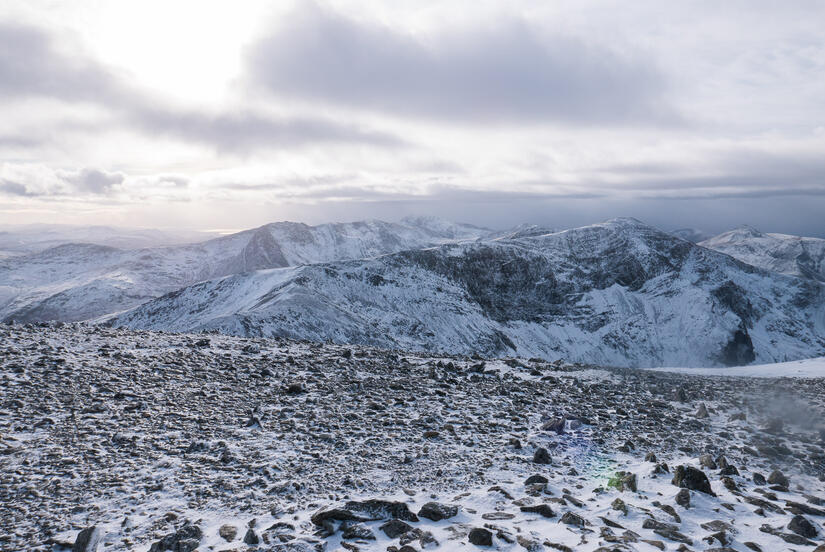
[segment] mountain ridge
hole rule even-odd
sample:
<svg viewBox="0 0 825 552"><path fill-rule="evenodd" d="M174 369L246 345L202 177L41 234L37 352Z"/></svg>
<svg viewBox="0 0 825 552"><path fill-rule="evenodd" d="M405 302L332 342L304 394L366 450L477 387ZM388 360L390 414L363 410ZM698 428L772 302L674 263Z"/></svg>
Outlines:
<svg viewBox="0 0 825 552"><path fill-rule="evenodd" d="M481 240L399 252L365 260L344 261L231 276L182 289L111 319L110 324L135 328L185 331L216 330L233 335L274 336L464 354L517 355L624 366L745 364L755 360L766 362L816 356L825 351L825 293L821 284L769 272L654 229L634 219L621 218L581 228L512 239Z"/></svg>

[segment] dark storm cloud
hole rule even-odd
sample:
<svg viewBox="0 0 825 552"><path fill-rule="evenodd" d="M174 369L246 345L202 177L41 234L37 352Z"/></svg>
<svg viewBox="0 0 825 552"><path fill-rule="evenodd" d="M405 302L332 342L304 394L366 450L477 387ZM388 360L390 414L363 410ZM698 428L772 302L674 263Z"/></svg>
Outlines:
<svg viewBox="0 0 825 552"><path fill-rule="evenodd" d="M53 39L45 31L32 27L0 21L0 97L9 99L39 97L55 99L68 102L85 102L106 107L122 118L124 123L153 136L160 134L190 141L208 144L225 151L243 152L266 147L288 148L317 142L360 143L382 146L399 146L404 142L395 136L328 119L312 117L272 117L251 111L210 113L176 108L148 96L128 86L126 80L78 54L70 56L59 51Z"/></svg>
<svg viewBox="0 0 825 552"><path fill-rule="evenodd" d="M825 196L825 159L820 155L797 153L778 153L747 149L709 154L703 165L708 174L695 176L677 176L696 168L682 163L633 164L607 167L604 173L629 175L625 183L609 187L614 190L632 193L640 199L657 198L679 199L748 198L795 196Z"/></svg>
<svg viewBox="0 0 825 552"><path fill-rule="evenodd" d="M606 49L550 33L541 33L518 20L502 21L495 30L454 29L426 41L379 26L357 22L310 5L287 17L281 26L251 49L249 57L250 78L277 96L289 96L409 116L424 116L438 119L489 122L556 122L580 124L638 124L675 122L675 115L666 107L664 78L653 66L642 60L628 58Z"/></svg>

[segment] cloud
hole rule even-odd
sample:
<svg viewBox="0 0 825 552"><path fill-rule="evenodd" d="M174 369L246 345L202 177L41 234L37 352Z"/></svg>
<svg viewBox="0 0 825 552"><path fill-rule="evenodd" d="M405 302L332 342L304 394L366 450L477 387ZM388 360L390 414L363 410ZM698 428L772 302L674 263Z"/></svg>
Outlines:
<svg viewBox="0 0 825 552"><path fill-rule="evenodd" d="M5 179L0 179L0 192L10 196L29 197L34 197L38 195L28 190L26 186L18 182Z"/></svg>
<svg viewBox="0 0 825 552"><path fill-rule="evenodd" d="M116 193L124 182L126 178L125 174L88 167L72 171L60 170L56 171L43 166L35 165L18 165L6 164L0 167L0 171L10 176L0 178L0 194L19 197L48 199L75 196L89 197L94 196L110 196Z"/></svg>
<svg viewBox="0 0 825 552"><path fill-rule="evenodd" d="M219 150L245 153L261 148L291 148L316 143L368 144L375 146L397 147L404 144L403 140L390 134L318 116L293 116L274 117L251 110L210 112L176 107L134 88L122 77L75 51L70 56L58 48L56 42L49 34L39 28L0 21L0 98L11 99L40 97L69 102L85 102L104 107L120 117L122 123L153 137L159 134L183 140L213 146ZM5 136L1 141L16 145L35 145L32 141Z"/></svg>
<svg viewBox="0 0 825 552"><path fill-rule="evenodd" d="M577 124L641 124L674 122L676 118L665 104L666 79L646 60L630 58L604 48L552 33L540 33L522 20L500 21L496 29L452 29L433 36L419 38L377 25L358 22L311 5L293 13L282 25L252 47L249 54L250 79L276 96L294 97L412 117L423 116L435 119L488 122L553 122Z"/></svg>
<svg viewBox="0 0 825 552"><path fill-rule="evenodd" d="M100 66L81 57L63 55L58 52L51 37L43 31L34 27L7 22L0 22L0 97L23 97L38 96L59 98L74 101L98 101L119 93L113 76Z"/></svg>
<svg viewBox="0 0 825 552"><path fill-rule="evenodd" d="M125 179L124 175L120 173L108 173L99 169L89 168L84 168L73 173L62 173L61 176L67 182L76 190L80 192L85 192L93 194L106 194L111 192L115 186L122 184Z"/></svg>
<svg viewBox="0 0 825 552"><path fill-rule="evenodd" d="M362 128L357 125L341 123L327 118L294 116L279 119L262 116L250 111L234 112L225 112L213 114L196 111L186 111L138 105L130 109L129 116L132 124L148 133L169 135L189 141L211 145L222 151L241 153L265 147L286 148L321 143L332 143L365 144L388 147L399 147L406 144L403 140L391 134Z"/></svg>

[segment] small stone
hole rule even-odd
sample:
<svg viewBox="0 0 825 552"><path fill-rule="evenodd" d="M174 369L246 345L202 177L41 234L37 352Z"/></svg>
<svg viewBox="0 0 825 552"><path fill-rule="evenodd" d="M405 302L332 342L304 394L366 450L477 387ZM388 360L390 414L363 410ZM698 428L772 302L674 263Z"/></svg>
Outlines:
<svg viewBox="0 0 825 552"><path fill-rule="evenodd" d="M685 488L681 488L677 493L675 497L675 502L679 505L685 508L689 508L691 499L689 490Z"/></svg>

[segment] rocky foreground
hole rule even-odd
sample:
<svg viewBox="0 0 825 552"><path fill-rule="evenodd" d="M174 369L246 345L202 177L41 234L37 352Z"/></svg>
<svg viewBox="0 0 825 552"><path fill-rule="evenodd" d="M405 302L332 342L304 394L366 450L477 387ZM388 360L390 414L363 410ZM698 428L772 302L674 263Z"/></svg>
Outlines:
<svg viewBox="0 0 825 552"><path fill-rule="evenodd" d="M129 550L176 551L457 550L825 550L825 379L772 379L709 377L611 369L520 359L489 360L438 356L288 341L154 333L70 325L0 327L0 550Z"/></svg>

